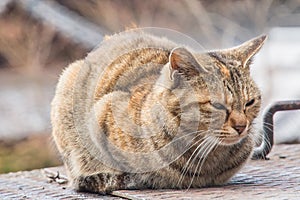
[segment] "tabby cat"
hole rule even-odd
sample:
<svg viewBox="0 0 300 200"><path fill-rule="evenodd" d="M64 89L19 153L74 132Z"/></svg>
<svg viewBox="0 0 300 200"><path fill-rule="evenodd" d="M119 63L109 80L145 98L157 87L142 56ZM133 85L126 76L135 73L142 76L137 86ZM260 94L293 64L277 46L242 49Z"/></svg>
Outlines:
<svg viewBox="0 0 300 200"><path fill-rule="evenodd" d="M105 40L83 60L77 61L67 67L60 78L52 104L51 118L54 140L62 157L70 179L77 190L101 193L103 194L122 189L165 188L183 188L212 186L226 183L245 163L251 155L257 134L253 130L253 121L259 113L261 101L260 91L250 76L250 66L253 56L258 52L267 36L257 37L231 49L202 52L196 52L188 47L179 45L165 38L156 36L140 31L127 31L110 37Z"/></svg>

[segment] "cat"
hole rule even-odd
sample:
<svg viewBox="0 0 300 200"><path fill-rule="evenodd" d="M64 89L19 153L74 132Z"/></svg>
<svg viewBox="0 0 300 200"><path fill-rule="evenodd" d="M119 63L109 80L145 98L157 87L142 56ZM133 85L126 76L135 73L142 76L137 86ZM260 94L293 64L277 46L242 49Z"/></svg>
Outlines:
<svg viewBox="0 0 300 200"><path fill-rule="evenodd" d="M259 113L261 101L261 93L250 75L250 65L254 56L260 49L266 39L265 35L250 40L234 48L203 52L196 52L188 47L177 44L165 38L134 30L113 35L109 37L83 59L70 64L63 72L59 80L52 103L51 118L53 138L63 159L69 177L76 190L105 194L119 189L172 189L195 188L225 184L244 165L251 155L257 134L253 129L253 121Z"/></svg>

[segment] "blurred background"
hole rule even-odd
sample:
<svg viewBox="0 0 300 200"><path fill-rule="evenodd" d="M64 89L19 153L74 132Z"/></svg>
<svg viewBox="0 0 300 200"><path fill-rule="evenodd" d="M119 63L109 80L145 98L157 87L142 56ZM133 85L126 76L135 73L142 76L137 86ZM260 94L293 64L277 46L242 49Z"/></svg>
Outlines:
<svg viewBox="0 0 300 200"><path fill-rule="evenodd" d="M218 49L232 46L264 33L269 35L268 41L256 58L251 70L253 75L263 92L264 107L276 100L287 100L300 99L300 0L212 0L208 1L188 0L153 0L149 1L129 0L87 0L83 1L65 0L0 0L0 7L0 173L59 165L61 163L51 139L50 110L50 103L53 97L57 81L62 69L75 60L84 58L88 52L101 42L104 36L125 30L128 27L160 27L172 29L188 35L195 39L206 49ZM275 142L280 143L293 143L300 142L300 111L293 111L276 114L275 127Z"/></svg>

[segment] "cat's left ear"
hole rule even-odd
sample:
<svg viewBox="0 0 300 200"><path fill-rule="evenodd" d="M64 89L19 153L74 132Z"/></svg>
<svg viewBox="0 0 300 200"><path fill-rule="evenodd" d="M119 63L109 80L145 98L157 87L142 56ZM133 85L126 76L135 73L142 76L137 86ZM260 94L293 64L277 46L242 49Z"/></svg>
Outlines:
<svg viewBox="0 0 300 200"><path fill-rule="evenodd" d="M170 77L172 81L174 78L174 73L177 72L182 75L186 77L188 79L194 76L198 75L202 72L206 72L206 69L205 69L198 63L196 59L192 54L192 53L185 48L181 47L177 47L172 50L169 57Z"/></svg>
<svg viewBox="0 0 300 200"><path fill-rule="evenodd" d="M248 66L251 62L251 60L256 53L260 50L264 43L267 38L267 36L266 35L262 35L258 37L257 37L245 42L242 44L230 50L236 55L238 60L242 62L242 66L244 67Z"/></svg>

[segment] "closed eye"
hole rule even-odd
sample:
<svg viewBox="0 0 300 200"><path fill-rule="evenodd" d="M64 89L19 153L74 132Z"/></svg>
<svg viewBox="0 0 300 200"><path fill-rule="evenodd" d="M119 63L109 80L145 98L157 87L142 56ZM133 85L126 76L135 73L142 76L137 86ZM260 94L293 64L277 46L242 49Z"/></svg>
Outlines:
<svg viewBox="0 0 300 200"><path fill-rule="evenodd" d="M217 109L220 110L227 110L226 106L220 103L212 103L212 106Z"/></svg>
<svg viewBox="0 0 300 200"><path fill-rule="evenodd" d="M247 107L248 107L254 104L255 103L255 99L253 99L251 100L244 105Z"/></svg>

